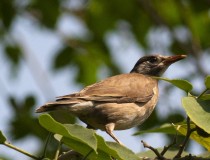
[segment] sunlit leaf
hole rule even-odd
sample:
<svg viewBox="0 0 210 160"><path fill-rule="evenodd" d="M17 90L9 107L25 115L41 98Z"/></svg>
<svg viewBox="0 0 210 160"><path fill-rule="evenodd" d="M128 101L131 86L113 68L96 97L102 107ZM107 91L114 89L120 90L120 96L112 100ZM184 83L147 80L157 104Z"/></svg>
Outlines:
<svg viewBox="0 0 210 160"><path fill-rule="evenodd" d="M101 136L97 135L95 136L97 136L98 144L98 150L100 150L105 153L117 159L122 160L140 160L137 155L127 148L117 143L113 142L105 142L104 140Z"/></svg>
<svg viewBox="0 0 210 160"><path fill-rule="evenodd" d="M172 134L176 134L177 131L175 130L172 124L165 124L157 128L145 130L139 131L133 134L135 135L139 135L147 133L159 133Z"/></svg>
<svg viewBox="0 0 210 160"><path fill-rule="evenodd" d="M190 138L194 140L203 146L209 151L210 151L210 137L204 137L198 134L197 131L193 131L195 132L192 132ZM174 126L177 130L179 132L184 135L186 135L187 131L187 124L183 124L181 125L174 125ZM196 125L191 123L190 126L191 130L193 128L196 128Z"/></svg>
<svg viewBox="0 0 210 160"><path fill-rule="evenodd" d="M187 91L185 92L190 92L193 88L192 84L189 82L185 80L179 79L171 79L160 77L153 77L157 79L166 81L181 89L182 90Z"/></svg>
<svg viewBox="0 0 210 160"><path fill-rule="evenodd" d="M117 143L111 142L107 142L107 145L112 149L116 151L120 158L120 159L125 160L140 160L140 158L133 152L129 149Z"/></svg>
<svg viewBox="0 0 210 160"><path fill-rule="evenodd" d="M194 123L208 133L210 133L210 129L209 125L210 119L210 101L197 100L196 98L192 97L183 97L182 100L182 105L184 108L187 114Z"/></svg>
<svg viewBox="0 0 210 160"><path fill-rule="evenodd" d="M95 154L96 153L97 145L97 143L94 131L75 124L76 125L68 124L64 124L64 125L55 121L51 116L47 114L44 114L39 117L39 121L42 126L49 131L53 133L59 134L63 136L62 141L65 144L69 146L73 149L79 152L84 155L86 155L90 150L94 150Z"/></svg>

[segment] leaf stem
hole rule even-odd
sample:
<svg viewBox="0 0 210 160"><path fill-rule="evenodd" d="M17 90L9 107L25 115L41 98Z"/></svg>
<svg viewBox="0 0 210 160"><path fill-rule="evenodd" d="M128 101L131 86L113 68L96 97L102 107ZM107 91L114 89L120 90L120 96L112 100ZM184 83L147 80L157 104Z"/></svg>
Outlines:
<svg viewBox="0 0 210 160"><path fill-rule="evenodd" d="M185 138L183 142L180 146L180 148L177 154L174 158L174 159L179 158L180 158L183 152L190 137L191 133L195 131L196 128L192 128L191 130L190 125L190 119L187 115L187 132Z"/></svg>
<svg viewBox="0 0 210 160"><path fill-rule="evenodd" d="M204 95L209 89L207 88L196 98L198 99Z"/></svg>
<svg viewBox="0 0 210 160"><path fill-rule="evenodd" d="M60 151L62 144L62 142L59 142L59 144L55 154L54 160L57 160L59 156Z"/></svg>
<svg viewBox="0 0 210 160"><path fill-rule="evenodd" d="M48 145L50 142L52 135L52 133L50 131L49 133L46 140L43 153L43 157L42 155L43 158L46 157L46 153Z"/></svg>
<svg viewBox="0 0 210 160"><path fill-rule="evenodd" d="M4 145L19 152L23 154L36 160L40 160L40 158L30 154L30 153L27 152L19 148L18 148L10 143L8 142L4 142Z"/></svg>

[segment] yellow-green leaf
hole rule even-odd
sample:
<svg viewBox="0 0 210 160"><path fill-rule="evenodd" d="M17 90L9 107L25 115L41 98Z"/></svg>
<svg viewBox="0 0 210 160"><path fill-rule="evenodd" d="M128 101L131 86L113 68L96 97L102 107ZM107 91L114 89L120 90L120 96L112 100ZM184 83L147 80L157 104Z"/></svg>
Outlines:
<svg viewBox="0 0 210 160"><path fill-rule="evenodd" d="M182 105L184 108L187 114L194 123L208 133L210 133L210 123L209 125L210 119L210 102L209 100L203 101L205 100L197 100L196 98L192 97L183 97L182 100Z"/></svg>
<svg viewBox="0 0 210 160"><path fill-rule="evenodd" d="M210 151L210 137L204 137L198 134L197 131L193 131L195 132L192 132L190 138L194 140L200 144L204 147L209 151ZM186 135L187 131L187 124L183 124L181 125L177 125L173 126L177 129L177 131L184 135ZM192 128L196 128L196 125L191 123L190 126Z"/></svg>
<svg viewBox="0 0 210 160"><path fill-rule="evenodd" d="M57 122L48 114L44 114L39 116L39 122L44 128L53 133L55 133L63 136L61 141L65 144L68 143L67 145L71 147L73 149L77 151L83 155L86 155L90 150L94 150L95 155L97 152L97 142L94 131L75 124L62 124Z"/></svg>
<svg viewBox="0 0 210 160"><path fill-rule="evenodd" d="M139 135L147 133L159 133L172 134L176 134L176 131L172 125L173 124L163 124L163 125L157 128L154 128L146 130L142 130L135 133L133 134L135 135Z"/></svg>

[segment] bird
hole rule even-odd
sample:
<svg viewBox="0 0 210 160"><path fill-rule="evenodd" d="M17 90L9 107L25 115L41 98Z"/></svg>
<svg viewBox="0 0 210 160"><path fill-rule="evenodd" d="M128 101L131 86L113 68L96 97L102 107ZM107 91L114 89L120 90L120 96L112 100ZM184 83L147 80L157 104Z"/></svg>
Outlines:
<svg viewBox="0 0 210 160"><path fill-rule="evenodd" d="M122 144L113 133L114 130L125 130L141 124L150 116L156 105L158 101L158 81L156 77L160 77L166 70L170 65L186 57L186 55L162 56L164 55L150 55L144 56L138 60L130 72L109 77L105 79L93 84L86 87L79 92L57 97L56 101L46 103L40 107L35 111L38 113L47 112L59 110L64 110L79 118L82 121L87 124L87 128L92 129L99 129L104 131L112 137L117 143Z"/></svg>

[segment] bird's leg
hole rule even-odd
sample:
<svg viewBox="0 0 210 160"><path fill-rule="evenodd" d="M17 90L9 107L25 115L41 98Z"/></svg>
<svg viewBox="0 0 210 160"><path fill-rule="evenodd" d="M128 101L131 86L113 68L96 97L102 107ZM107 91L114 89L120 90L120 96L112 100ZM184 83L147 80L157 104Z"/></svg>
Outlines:
<svg viewBox="0 0 210 160"><path fill-rule="evenodd" d="M122 142L119 141L112 132L113 132L115 125L114 123L110 123L105 125L105 129L106 133L110 135L116 142L122 145L123 145Z"/></svg>

